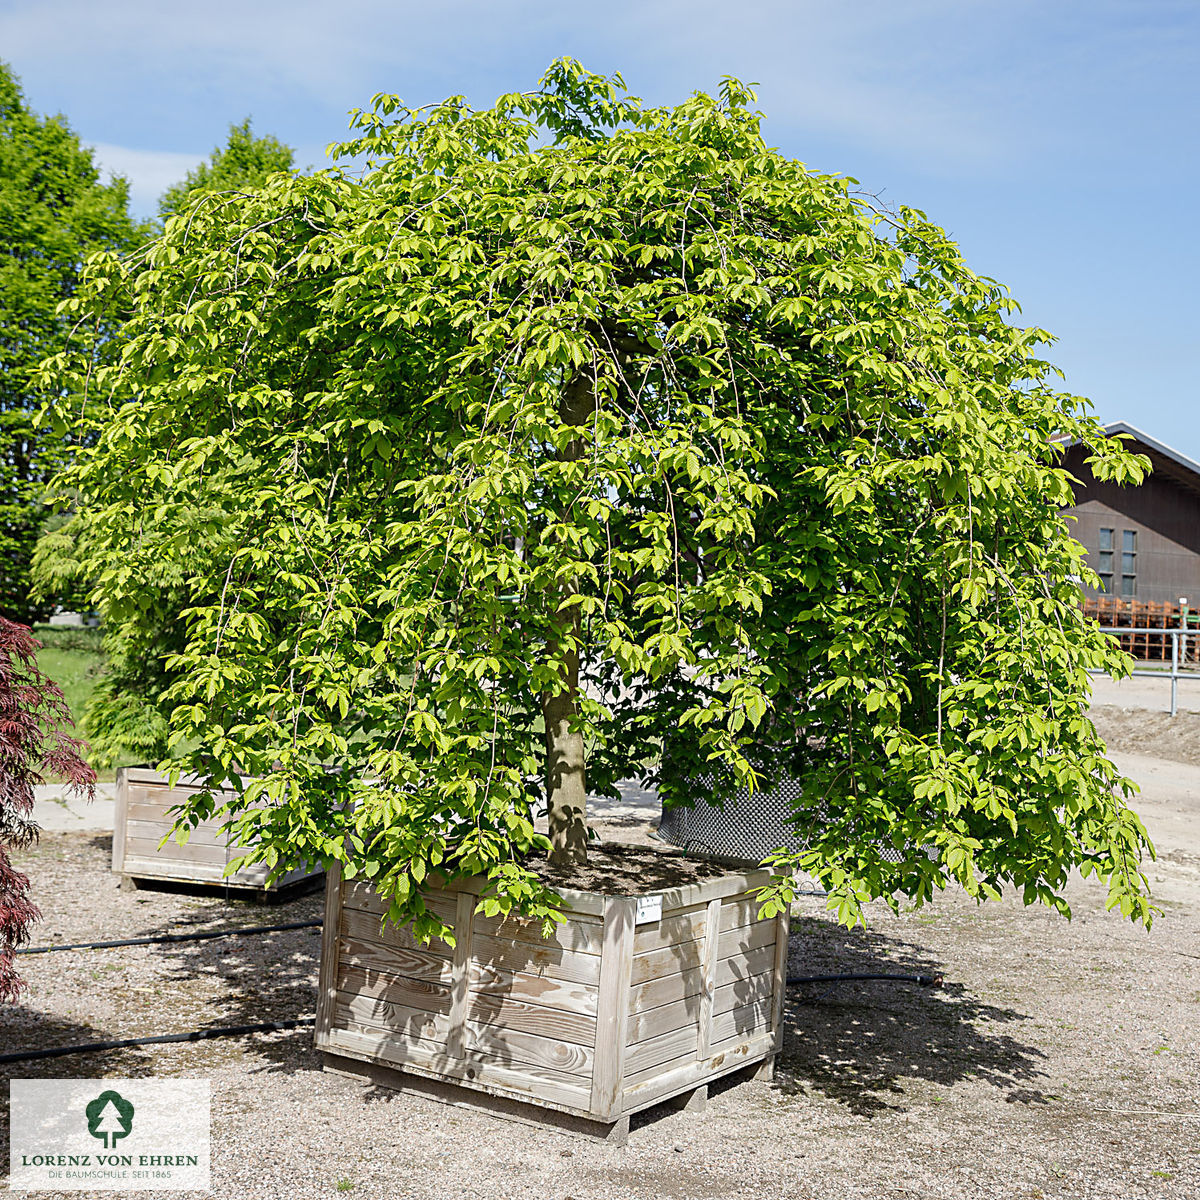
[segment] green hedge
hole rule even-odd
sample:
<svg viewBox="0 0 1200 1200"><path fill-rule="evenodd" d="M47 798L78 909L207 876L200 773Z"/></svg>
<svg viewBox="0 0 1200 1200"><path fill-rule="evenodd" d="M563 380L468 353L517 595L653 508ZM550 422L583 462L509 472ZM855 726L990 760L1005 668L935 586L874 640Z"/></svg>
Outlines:
<svg viewBox="0 0 1200 1200"><path fill-rule="evenodd" d="M51 625L43 623L33 625L33 634L45 647L69 651L84 651L96 653L102 653L102 631L98 628L92 628L85 626L71 626Z"/></svg>

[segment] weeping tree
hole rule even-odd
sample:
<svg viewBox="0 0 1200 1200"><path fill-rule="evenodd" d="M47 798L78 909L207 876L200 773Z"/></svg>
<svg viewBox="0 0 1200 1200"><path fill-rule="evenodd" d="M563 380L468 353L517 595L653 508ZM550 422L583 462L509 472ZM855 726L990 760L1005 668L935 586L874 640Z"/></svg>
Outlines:
<svg viewBox="0 0 1200 1200"><path fill-rule="evenodd" d="M62 481L88 500L81 550L109 621L137 628L161 571L182 566L204 582L168 671L173 766L242 788L226 814L261 862L308 854L370 879L421 935L442 928L419 898L428 877L466 872L489 876L488 909L553 918L561 907L530 866L539 852L568 867L587 856L586 798L633 774L678 802L764 784L786 770L804 782L793 817L809 848L779 862L767 912L790 898L787 867L798 863L829 887L831 907L852 924L870 898L923 902L953 880L981 899L1008 885L1068 913L1063 887L1075 867L1108 881L1110 906L1146 922L1153 912L1139 864L1150 843L1087 715L1089 667L1121 673L1122 655L1080 612L1077 580L1093 578L1059 514L1072 499L1061 439L1086 443L1098 478L1138 480L1145 464L1103 434L1082 400L1055 391L1041 331L1017 326L1006 290L967 269L954 243L918 210L883 211L844 178L818 174L764 144L752 93L733 80L672 107L645 107L620 82L557 61L537 87L476 112L460 96L418 111L385 94L352 115L354 138L335 151L358 168L271 179L261 191L173 219L143 257L93 259L88 287L69 307L83 322L116 294L132 313L120 364L91 363L86 342L48 367L107 398L109 416ZM203 794L182 815L185 824L212 811ZM545 803L550 838L534 823Z"/></svg>
<svg viewBox="0 0 1200 1200"><path fill-rule="evenodd" d="M165 662L185 645L185 625L178 614L206 598L204 573L197 578L190 569L190 559L196 556L204 532L198 526L188 534L193 543L191 555L165 558L141 577L138 620L106 623L104 645L106 663L85 708L81 725L88 736L90 760L100 768L111 768L119 761L157 761L168 751L170 705L162 699L172 679ZM187 221L194 210L224 209L228 202L261 185L274 173L293 169L293 151L271 135L254 135L249 117L239 125L231 125L225 147L215 147L208 159L165 192L158 205L161 219L177 214ZM65 598L89 588L92 563L79 553L78 541L90 518L87 509L72 502L70 516L53 518L37 543L33 558L34 592L40 599Z"/></svg>

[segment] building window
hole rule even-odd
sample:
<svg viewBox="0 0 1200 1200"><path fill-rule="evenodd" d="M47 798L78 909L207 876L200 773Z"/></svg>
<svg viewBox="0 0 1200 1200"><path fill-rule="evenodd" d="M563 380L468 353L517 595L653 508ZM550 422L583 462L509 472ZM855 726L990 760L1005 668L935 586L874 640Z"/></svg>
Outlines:
<svg viewBox="0 0 1200 1200"><path fill-rule="evenodd" d="M1137 534L1135 530L1123 530L1122 551L1121 596L1126 597L1132 597L1136 595L1136 576Z"/></svg>
<svg viewBox="0 0 1200 1200"><path fill-rule="evenodd" d="M1097 572L1100 577L1102 591L1111 595L1113 588L1114 529L1110 528L1099 528L1099 550L1097 562Z"/></svg>

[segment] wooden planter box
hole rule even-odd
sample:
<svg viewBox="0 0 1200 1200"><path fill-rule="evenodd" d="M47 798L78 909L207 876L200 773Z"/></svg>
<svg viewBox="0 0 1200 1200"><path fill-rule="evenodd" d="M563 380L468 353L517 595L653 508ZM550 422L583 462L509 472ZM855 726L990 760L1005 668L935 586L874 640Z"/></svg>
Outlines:
<svg viewBox="0 0 1200 1200"><path fill-rule="evenodd" d="M573 910L551 939L543 940L538 925L475 914L480 882L468 879L427 895L427 904L454 928L456 947L437 940L422 948L406 929L380 928L384 905L368 884L344 881L336 868L329 872L315 1041L330 1068L366 1075L378 1082L429 1091L421 1080L437 1081L438 1098L478 1103L619 1140L627 1132L629 1114L687 1093L690 1107L702 1105L709 1081L757 1062L767 1077L781 1041L788 930L787 915L758 922L753 893L770 878L766 869L732 874L640 897L558 889Z"/></svg>
<svg viewBox="0 0 1200 1200"><path fill-rule="evenodd" d="M225 866L242 852L220 828L226 817L202 822L193 830L186 845L181 846L172 838L160 847L160 842L172 829L175 821L168 810L205 786L196 777L181 777L174 788L169 787L165 776L147 768L121 768L117 774L112 870L127 880L221 885L230 888L251 889L266 898L323 873L301 866L267 884L268 866L254 863L226 877Z"/></svg>

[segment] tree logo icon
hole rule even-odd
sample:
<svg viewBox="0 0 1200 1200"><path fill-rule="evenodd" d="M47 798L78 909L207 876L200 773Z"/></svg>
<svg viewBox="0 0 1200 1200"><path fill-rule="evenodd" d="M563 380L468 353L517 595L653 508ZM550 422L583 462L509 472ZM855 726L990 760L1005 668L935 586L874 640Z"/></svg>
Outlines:
<svg viewBox="0 0 1200 1200"><path fill-rule="evenodd" d="M132 1128L134 1112L134 1105L114 1090L106 1090L86 1106L85 1111L90 1135L103 1140L106 1149L112 1149L118 1139L128 1136Z"/></svg>

